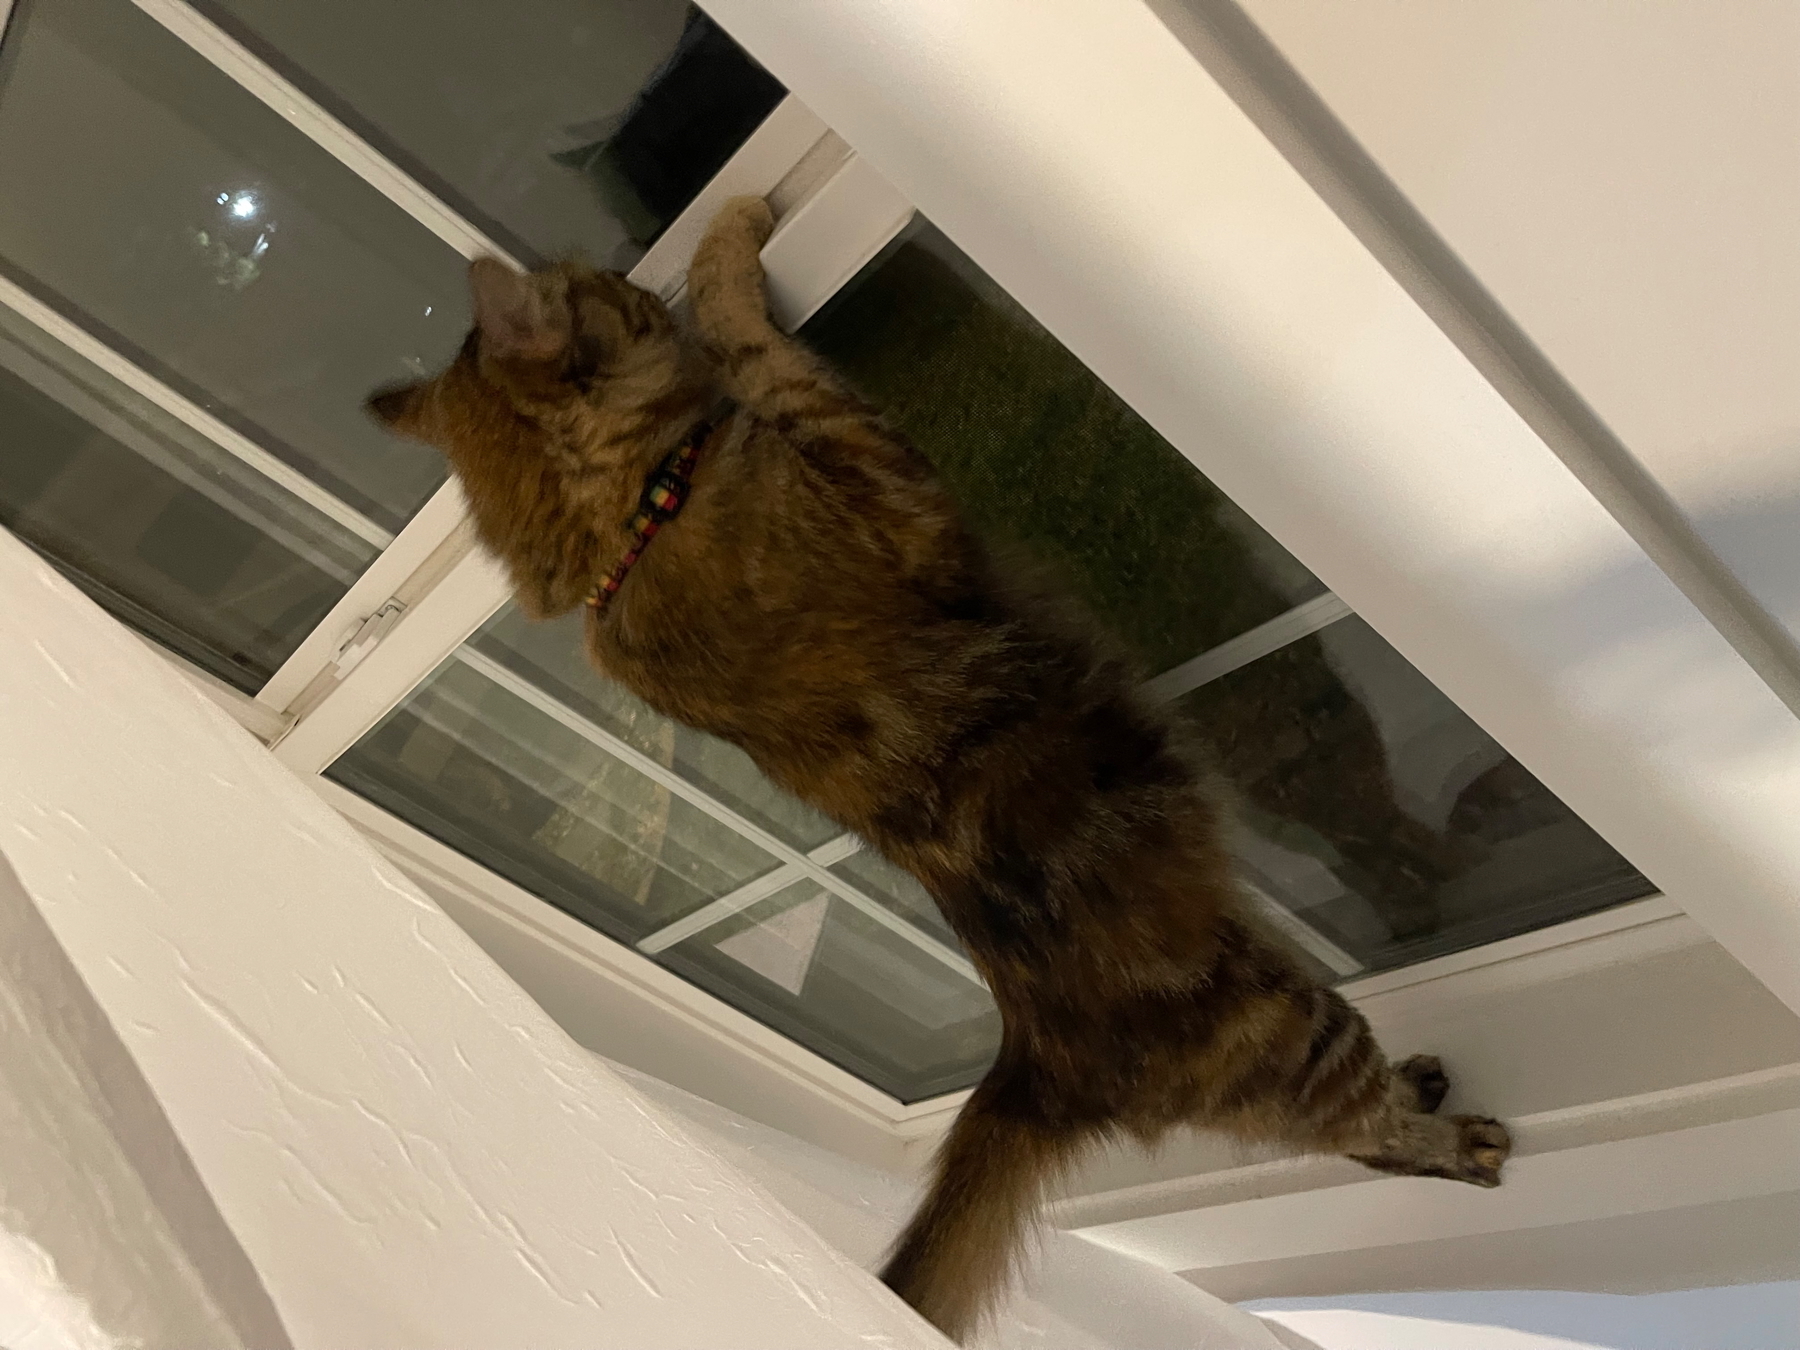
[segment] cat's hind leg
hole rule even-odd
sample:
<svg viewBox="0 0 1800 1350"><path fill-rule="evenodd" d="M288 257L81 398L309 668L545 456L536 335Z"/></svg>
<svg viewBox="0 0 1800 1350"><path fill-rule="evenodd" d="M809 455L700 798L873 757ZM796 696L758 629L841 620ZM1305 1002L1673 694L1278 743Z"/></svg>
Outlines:
<svg viewBox="0 0 1800 1350"><path fill-rule="evenodd" d="M1423 1055L1390 1065L1361 1014L1333 990L1294 983L1262 993L1238 1006L1229 1035L1215 1040L1231 1047L1227 1055L1202 1053L1198 1077L1209 1085L1208 1104L1193 1123L1222 1129L1246 1139L1344 1155L1382 1172L1448 1178L1486 1187L1497 1186L1512 1143L1504 1125L1482 1116L1437 1114L1450 1083L1437 1058Z"/></svg>

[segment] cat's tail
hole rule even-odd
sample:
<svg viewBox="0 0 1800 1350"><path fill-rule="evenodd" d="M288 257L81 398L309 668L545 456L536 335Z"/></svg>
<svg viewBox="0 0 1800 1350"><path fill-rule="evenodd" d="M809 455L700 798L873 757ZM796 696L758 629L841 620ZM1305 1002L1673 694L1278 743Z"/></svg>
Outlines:
<svg viewBox="0 0 1800 1350"><path fill-rule="evenodd" d="M1047 1183L1068 1166L1089 1132L1037 1118L998 1065L971 1095L937 1154L933 1181L922 1205L896 1243L882 1276L885 1283L948 1336L961 1341L990 1314L1009 1279Z"/></svg>

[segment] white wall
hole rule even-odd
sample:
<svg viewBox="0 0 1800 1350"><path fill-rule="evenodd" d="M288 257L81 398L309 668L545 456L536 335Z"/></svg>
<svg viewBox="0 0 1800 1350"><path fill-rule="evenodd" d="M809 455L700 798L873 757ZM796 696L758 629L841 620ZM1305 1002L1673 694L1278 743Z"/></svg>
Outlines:
<svg viewBox="0 0 1800 1350"><path fill-rule="evenodd" d="M1306 1331L1324 1350L1398 1350L1415 1344L1430 1350L1450 1344L1468 1350L1493 1344L1493 1350L1531 1350L1549 1337L1556 1348L1573 1343L1628 1350L1800 1350L1800 1282L1693 1289L1640 1297L1528 1291L1382 1295L1336 1299L1280 1300L1257 1305L1260 1311ZM1424 1335L1417 1319L1426 1321L1436 1335ZM1386 1327L1368 1320L1358 1327L1355 1318L1386 1320ZM1510 1341L1498 1329L1512 1329ZM1470 1335L1475 1326L1487 1332Z"/></svg>
<svg viewBox="0 0 1800 1350"><path fill-rule="evenodd" d="M1240 0L1245 10L1514 319L1688 513L1702 535L1796 638L1800 638L1800 156L1800 8L1785 0L1436 0L1428 5L1396 0Z"/></svg>
<svg viewBox="0 0 1800 1350"><path fill-rule="evenodd" d="M975 1342L975 1350L1278 1350L1284 1343L1263 1323L1171 1274L1092 1244L1071 1233L1045 1231L1026 1254L1022 1278L993 1326ZM670 1112L852 1259L873 1269L917 1203L917 1184L867 1164L855 1162L695 1097L648 1076L620 1069L625 1077Z"/></svg>
<svg viewBox="0 0 1800 1350"><path fill-rule="evenodd" d="M0 535L0 851L132 1059L300 1350L478 1346L941 1346L945 1342L876 1282L573 1043L452 922L248 735L9 535ZM61 1277L104 1318L107 1290L65 1257ZM30 1159L0 1152L6 1187L31 1186ZM209 1343L215 1337L184 1334L165 1343ZM80 1166L99 1145L69 1151Z"/></svg>
<svg viewBox="0 0 1800 1350"><path fill-rule="evenodd" d="M278 1349L289 1344L264 1290L206 1194L137 1071L5 861L0 857L0 1155L0 1344L15 1350L110 1350L138 1345Z"/></svg>

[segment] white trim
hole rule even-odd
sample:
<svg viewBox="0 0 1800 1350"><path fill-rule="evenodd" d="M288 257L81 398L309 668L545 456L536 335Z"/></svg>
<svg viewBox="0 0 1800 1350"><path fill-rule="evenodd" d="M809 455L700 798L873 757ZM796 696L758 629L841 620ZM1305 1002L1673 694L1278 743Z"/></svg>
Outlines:
<svg viewBox="0 0 1800 1350"><path fill-rule="evenodd" d="M1340 947L1262 889L1246 878L1238 876L1238 886L1248 899L1253 910L1270 926L1316 958L1340 978L1356 975L1366 969L1365 964Z"/></svg>
<svg viewBox="0 0 1800 1350"><path fill-rule="evenodd" d="M171 650L134 631L133 635L174 670L184 681L233 718L239 725L266 745L284 733L290 723L283 716L186 660Z"/></svg>
<svg viewBox="0 0 1800 1350"><path fill-rule="evenodd" d="M804 878L807 874L790 862L753 880L641 939L635 946L642 953L653 955L693 936ZM822 867L830 866L860 851L862 841L846 833L808 851L807 858Z"/></svg>
<svg viewBox="0 0 1800 1350"><path fill-rule="evenodd" d="M1328 591L1289 610L1162 673L1142 686L1146 695L1159 702L1171 701L1353 614L1349 606Z"/></svg>
<svg viewBox="0 0 1800 1350"><path fill-rule="evenodd" d="M1515 1160L1800 1108L1800 1064L1786 1064L1727 1077L1513 1117L1507 1122L1515 1142ZM1307 1196L1371 1180L1360 1165L1332 1157L1298 1155L1061 1199L1051 1207L1056 1224L1071 1231L1125 1230L1130 1225L1196 1211L1216 1210L1251 1200Z"/></svg>
<svg viewBox="0 0 1800 1350"><path fill-rule="evenodd" d="M1800 1185L1794 1162L1800 1143L1800 1108L1764 1110L1683 1128L1666 1128L1650 1093L1646 1099L1626 1099L1600 1108L1627 1133L1595 1142L1514 1153L1505 1184L1493 1192L1421 1178L1351 1178L1355 1163L1327 1163L1333 1177L1309 1162L1264 1164L1216 1182L1252 1196L1107 1223L1085 1223L1078 1207L1062 1208L1057 1217L1100 1245L1172 1271L1234 1266L1296 1257L1544 1227L1788 1192ZM1700 1093L1715 1093L1728 1112L1740 1099L1779 1095L1791 1103L1800 1099L1800 1079L1789 1065L1747 1091L1734 1082L1699 1085ZM1522 1143L1536 1131L1556 1128L1566 1113L1548 1112L1514 1121ZM1579 1108L1591 1128L1596 1113Z"/></svg>
<svg viewBox="0 0 1800 1350"><path fill-rule="evenodd" d="M466 259L492 255L518 266L517 261L422 185L398 168L332 114L205 17L180 0L132 0L140 10L274 112Z"/></svg>
<svg viewBox="0 0 1800 1350"><path fill-rule="evenodd" d="M295 771L307 775L320 772L395 706L512 596L510 577L481 549L465 552L440 582L417 601L378 646L272 747L276 756Z"/></svg>
<svg viewBox="0 0 1800 1350"><path fill-rule="evenodd" d="M803 877L815 882L924 953L978 985L982 979L966 958L872 899L801 851L718 801L709 794L637 748L569 708L510 669L479 652L462 646L451 656L555 721L629 766L796 870Z"/></svg>
<svg viewBox="0 0 1800 1350"><path fill-rule="evenodd" d="M783 219L761 253L767 277L770 308L777 322L790 332L798 329L892 240L910 222L915 208L865 161L853 154L812 196Z"/></svg>
<svg viewBox="0 0 1800 1350"><path fill-rule="evenodd" d="M0 303L99 369L189 427L298 500L378 548L386 547L395 536L242 434L172 390L9 279L0 276Z"/></svg>
<svg viewBox="0 0 1800 1350"><path fill-rule="evenodd" d="M439 487L387 547L372 562L259 691L256 700L278 710L289 710L330 662L342 639L403 587L466 518L466 507L459 483L452 477Z"/></svg>
<svg viewBox="0 0 1800 1350"><path fill-rule="evenodd" d="M672 303L684 288L687 269L696 248L718 208L735 195L768 195L829 132L824 123L791 94L778 105L693 200L667 228L629 274L630 281Z"/></svg>
<svg viewBox="0 0 1800 1350"><path fill-rule="evenodd" d="M818 192L851 158L855 152L836 133L828 130L767 193L765 199L778 223Z"/></svg>
<svg viewBox="0 0 1800 1350"><path fill-rule="evenodd" d="M1659 950L1671 950L1707 941L1706 933L1667 898L1656 894L1590 915L1348 982L1337 987L1343 996L1360 1004L1489 968L1505 971L1508 979L1518 979L1528 966L1535 969L1547 959L1576 962L1576 969L1604 943L1608 962L1642 954L1647 943Z"/></svg>
<svg viewBox="0 0 1800 1350"><path fill-rule="evenodd" d="M306 779L313 791L375 841L398 865L426 872L467 900L533 938L575 956L601 979L623 983L656 1003L665 1013L747 1053L773 1071L872 1123L891 1130L913 1116L937 1114L945 1098L907 1106L633 950L611 939L344 788L320 776Z"/></svg>

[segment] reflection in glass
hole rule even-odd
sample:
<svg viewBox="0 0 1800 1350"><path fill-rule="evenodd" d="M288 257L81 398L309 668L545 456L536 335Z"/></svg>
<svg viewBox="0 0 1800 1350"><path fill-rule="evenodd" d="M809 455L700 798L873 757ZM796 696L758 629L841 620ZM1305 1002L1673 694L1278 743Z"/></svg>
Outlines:
<svg viewBox="0 0 1800 1350"><path fill-rule="evenodd" d="M876 853L866 848L833 865L832 870L852 883L862 892L953 949L960 950L960 942L932 899L915 878Z"/></svg>
<svg viewBox="0 0 1800 1350"><path fill-rule="evenodd" d="M1323 586L933 227L919 219L802 328L801 336L832 361L931 459L972 521L985 531L1020 542L1034 555L1060 568L1095 611L1136 647L1151 674L1170 668L1323 592Z"/></svg>
<svg viewBox="0 0 1800 1350"><path fill-rule="evenodd" d="M663 769L703 791L715 802L796 850L811 850L839 835L837 826L768 783L741 750L667 720L591 669L583 653L581 615L531 624L510 604L326 772L327 776L603 932L632 943L759 878L767 892L778 858L657 780ZM905 1097L968 1087L991 1059L998 1028L990 997L957 955L956 940L917 883L870 853L841 861L835 872L866 895L853 904L810 883L791 885L658 952L656 959L865 1078ZM857 905L890 908L919 932L872 918Z"/></svg>
<svg viewBox="0 0 1800 1350"><path fill-rule="evenodd" d="M446 475L440 455L381 432L361 410L369 390L446 363L467 331L464 262L452 249L126 0L20 0L0 56L0 266L15 279L388 531L396 532Z"/></svg>
<svg viewBox="0 0 1800 1350"><path fill-rule="evenodd" d="M999 1015L985 988L812 882L801 882L671 948L660 958L675 971L901 1100L912 1101L971 1086L991 1063L999 1042Z"/></svg>
<svg viewBox="0 0 1800 1350"><path fill-rule="evenodd" d="M4 307L0 308L0 522L52 560L87 593L123 620L236 687L254 693L374 558L381 533L336 519L299 499Z"/></svg>
<svg viewBox="0 0 1800 1350"><path fill-rule="evenodd" d="M209 7L221 23L298 80L324 103L522 259L575 255L626 271L783 97L783 87L688 0L511 0L503 5L467 0L218 0Z"/></svg>
<svg viewBox="0 0 1800 1350"><path fill-rule="evenodd" d="M1196 690L1181 702L1215 745L1238 794L1242 830L1236 847L1248 879L1371 969L1389 968L1505 938L1644 896L1654 889L1640 874L1357 617L1350 617Z"/></svg>
<svg viewBox="0 0 1800 1350"><path fill-rule="evenodd" d="M823 816L768 783L745 754L736 747L662 717L617 684L598 675L585 657L582 611L546 623L532 623L510 603L469 641L471 651L519 676L583 718L617 736L639 751L656 757L730 809L798 849L811 849L840 833L837 827Z"/></svg>
<svg viewBox="0 0 1800 1350"><path fill-rule="evenodd" d="M776 866L770 854L611 752L600 738L583 734L583 718L470 643L453 655L440 669L327 770L327 776L594 927L626 942L638 939ZM674 764L676 740L671 723L626 714L621 738L665 768Z"/></svg>

